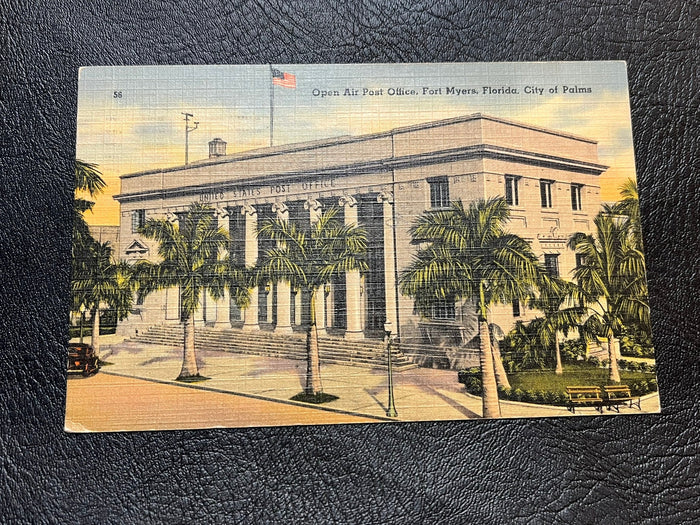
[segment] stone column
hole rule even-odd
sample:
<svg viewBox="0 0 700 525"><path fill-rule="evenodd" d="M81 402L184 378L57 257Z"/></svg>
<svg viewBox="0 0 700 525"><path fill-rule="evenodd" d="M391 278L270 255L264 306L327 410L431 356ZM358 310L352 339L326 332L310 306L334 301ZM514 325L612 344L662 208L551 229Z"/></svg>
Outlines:
<svg viewBox="0 0 700 525"><path fill-rule="evenodd" d="M258 254L257 223L257 211L251 204L246 204L242 207L241 212L245 217L245 246L244 261L247 266L252 266L257 262ZM254 287L250 292L250 305L243 311L244 321L243 330L255 330L259 329L258 318L258 287Z"/></svg>
<svg viewBox="0 0 700 525"><path fill-rule="evenodd" d="M383 204L383 233L385 293L386 317L385 330L391 330L393 336L398 335L398 329L396 309L396 265L394 239L393 213L393 193L389 191L384 191L378 195L377 201Z"/></svg>
<svg viewBox="0 0 700 525"><path fill-rule="evenodd" d="M167 288L165 291L165 319L166 323L173 324L181 322L181 295L179 286ZM177 215L171 211L167 211L165 217L168 222L179 225L179 220Z"/></svg>
<svg viewBox="0 0 700 525"><path fill-rule="evenodd" d="M294 324L298 326L302 325L302 292L299 288L294 295L295 299L295 315Z"/></svg>
<svg viewBox="0 0 700 525"><path fill-rule="evenodd" d="M325 335L326 331L325 318L325 294L323 286L317 290L315 296L316 312L316 324L318 335ZM322 206L320 202L310 197L307 201L304 202L304 208L309 211L311 227L319 220L322 213Z"/></svg>
<svg viewBox="0 0 700 525"><path fill-rule="evenodd" d="M364 338L362 319L361 278L359 270L354 270L345 273L346 285L346 324L345 339L359 339ZM346 225L353 224L358 225L358 210L357 201L353 196L345 195L339 199L339 205L344 207L344 216Z"/></svg>
<svg viewBox="0 0 700 525"><path fill-rule="evenodd" d="M292 333L291 318L291 293L289 281L278 281L276 287L277 311L275 333ZM272 211L277 214L278 219L284 221L288 221L289 217L289 211L287 205L281 202L276 202L272 207Z"/></svg>
<svg viewBox="0 0 700 525"><path fill-rule="evenodd" d="M222 297L215 303L215 328L230 328L230 297L228 289L225 289ZM223 207L217 207L216 212L217 220L219 228L229 232L229 220L230 214L228 209ZM222 247L219 252L219 257L222 258L226 256L228 252Z"/></svg>
<svg viewBox="0 0 700 525"><path fill-rule="evenodd" d="M196 327L202 327L205 323L205 312L207 305L206 299L208 295L208 291L206 287L202 287L201 294L198 300L198 306L193 315Z"/></svg>
<svg viewBox="0 0 700 525"><path fill-rule="evenodd" d="M273 299L276 287L274 282L269 282L266 288L269 287L269 292L266 293L266 321L268 324L272 324L274 320L274 303Z"/></svg>

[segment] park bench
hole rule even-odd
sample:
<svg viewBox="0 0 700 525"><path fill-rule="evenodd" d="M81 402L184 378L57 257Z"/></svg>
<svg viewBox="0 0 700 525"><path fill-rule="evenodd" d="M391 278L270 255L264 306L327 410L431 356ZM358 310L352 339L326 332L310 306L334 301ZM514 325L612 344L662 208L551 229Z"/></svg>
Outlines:
<svg viewBox="0 0 700 525"><path fill-rule="evenodd" d="M613 386L605 386L604 390L606 397L606 404L609 410L615 409L619 414L619 405L629 403L629 407L632 408L635 404L640 411L641 409L639 396L632 396L629 386L625 385L615 385Z"/></svg>
<svg viewBox="0 0 700 525"><path fill-rule="evenodd" d="M567 407L572 413L575 413L575 406L586 406L591 405L602 413L603 400L600 387L596 386L567 386L566 391L569 397Z"/></svg>

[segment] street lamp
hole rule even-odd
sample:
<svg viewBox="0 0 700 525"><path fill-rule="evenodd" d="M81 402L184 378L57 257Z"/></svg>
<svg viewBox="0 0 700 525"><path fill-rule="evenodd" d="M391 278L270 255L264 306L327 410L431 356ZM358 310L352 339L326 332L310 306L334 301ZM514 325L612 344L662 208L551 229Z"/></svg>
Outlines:
<svg viewBox="0 0 700 525"><path fill-rule="evenodd" d="M392 361L391 346L392 336L391 323L385 323L384 328L386 337L387 345L388 378L388 407L385 414L389 417L397 417L398 415L395 405L393 386Z"/></svg>
<svg viewBox="0 0 700 525"><path fill-rule="evenodd" d="M81 313L80 322L80 344L83 344L83 333L85 314L86 308L84 304L80 304L80 315Z"/></svg>

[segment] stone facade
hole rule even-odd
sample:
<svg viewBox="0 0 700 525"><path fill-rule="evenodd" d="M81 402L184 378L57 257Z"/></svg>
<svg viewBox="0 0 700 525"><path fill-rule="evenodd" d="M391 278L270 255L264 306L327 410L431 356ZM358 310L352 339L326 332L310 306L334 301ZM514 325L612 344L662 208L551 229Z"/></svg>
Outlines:
<svg viewBox="0 0 700 525"><path fill-rule="evenodd" d="M575 231L590 232L600 205L599 175L607 169L598 162L597 143L591 139L480 114L476 114L361 136L350 136L260 149L215 157L184 166L122 175L120 194L115 197L120 203L119 257L131 261L156 256L156 245L135 233L138 226L148 217L174 218L194 201L209 203L216 211L219 222L241 246L241 255L247 264L254 264L261 250L254 233L259 219L275 216L311 223L327 206L337 206L344 221L361 224L370 231L370 274L362 276L354 272L318 293L319 328L349 338L381 336L386 326L403 340L422 340L451 333L462 343L472 338L473 308L468 303L435 314L436 319L423 319L413 313L413 300L400 294L396 286L401 270L409 264L416 247L410 245L409 229L414 219L427 210L458 200L466 202L505 194L511 205L510 231L528 240L541 260L564 277L569 277L576 263L575 254L566 248L567 239ZM215 303L208 297L197 314L200 321L216 326L256 330L264 327L286 333L304 324L307 299L283 283L254 291L251 307L241 313L226 300ZM120 329L126 333L158 323L178 321L178 292L171 290L147 297ZM492 320L506 331L518 320L534 316L522 305L502 305L492 309Z"/></svg>

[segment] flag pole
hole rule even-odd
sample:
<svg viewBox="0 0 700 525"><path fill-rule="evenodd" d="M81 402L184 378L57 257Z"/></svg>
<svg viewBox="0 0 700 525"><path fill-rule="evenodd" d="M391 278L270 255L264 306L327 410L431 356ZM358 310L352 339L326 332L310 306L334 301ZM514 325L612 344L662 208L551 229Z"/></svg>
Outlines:
<svg viewBox="0 0 700 525"><path fill-rule="evenodd" d="M270 131L270 137L269 139L271 148L273 145L273 129L274 121L273 117L274 99L274 85L273 80L274 76L272 64L269 64L270 72L270 80L269 78L270 86L270 123L269 127Z"/></svg>

